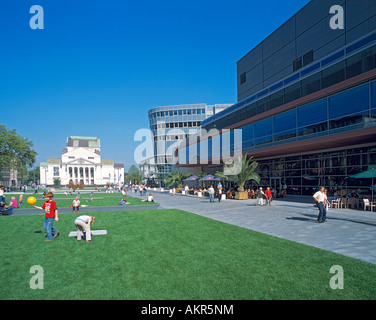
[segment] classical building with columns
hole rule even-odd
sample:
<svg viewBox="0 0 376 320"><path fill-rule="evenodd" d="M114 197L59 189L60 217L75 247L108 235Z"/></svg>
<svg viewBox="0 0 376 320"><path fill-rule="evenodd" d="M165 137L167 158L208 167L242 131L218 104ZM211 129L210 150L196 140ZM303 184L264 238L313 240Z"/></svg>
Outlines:
<svg viewBox="0 0 376 320"><path fill-rule="evenodd" d="M67 138L66 147L62 152L61 158L49 158L47 161L40 164L40 183L46 185L54 185L54 178L60 178L61 185L68 185L69 182L78 183L82 182L86 185L104 185L108 184L121 185L124 183L124 164L117 164L112 160L105 160L101 158L101 152L100 139L93 137L88 137L72 136Z"/></svg>

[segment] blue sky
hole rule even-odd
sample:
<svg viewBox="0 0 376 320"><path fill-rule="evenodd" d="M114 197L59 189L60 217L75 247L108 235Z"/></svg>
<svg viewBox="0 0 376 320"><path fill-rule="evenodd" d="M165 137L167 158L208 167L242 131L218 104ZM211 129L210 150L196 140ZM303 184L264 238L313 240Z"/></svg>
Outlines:
<svg viewBox="0 0 376 320"><path fill-rule="evenodd" d="M306 4L308 0L269 1L237 0L228 1L164 0L135 1L119 0L4 0L1 7L0 94L1 123L33 141L38 155L36 165L48 158L60 157L68 136L76 135L95 136L102 140L102 157L124 163L126 171L134 163L133 154L138 142L133 141L134 133L139 129L149 127L147 115L148 110L158 106L195 103L236 103L236 62ZM32 5L41 5L44 10L44 30L32 30L28 24L32 15L29 11Z"/></svg>

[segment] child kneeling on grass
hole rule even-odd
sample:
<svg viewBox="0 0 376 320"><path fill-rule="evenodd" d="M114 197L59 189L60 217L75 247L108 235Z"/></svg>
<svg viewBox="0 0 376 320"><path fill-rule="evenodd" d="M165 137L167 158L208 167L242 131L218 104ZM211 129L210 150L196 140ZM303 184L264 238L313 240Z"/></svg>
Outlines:
<svg viewBox="0 0 376 320"><path fill-rule="evenodd" d="M77 228L77 240L80 241L81 241L81 232L83 232L86 236L86 242L90 242L91 240L91 231L90 229L91 223L95 223L95 217L93 216L84 215L77 217L75 220L75 224Z"/></svg>
<svg viewBox="0 0 376 320"><path fill-rule="evenodd" d="M52 192L47 192L45 195L45 201L41 208L34 205L33 206L34 208L45 211L45 217L44 224L43 226L47 233L47 239L44 241L50 241L57 237L59 234L59 230L53 228L53 225L54 221L58 222L58 209L56 204L53 200L52 202L53 196L54 196Z"/></svg>

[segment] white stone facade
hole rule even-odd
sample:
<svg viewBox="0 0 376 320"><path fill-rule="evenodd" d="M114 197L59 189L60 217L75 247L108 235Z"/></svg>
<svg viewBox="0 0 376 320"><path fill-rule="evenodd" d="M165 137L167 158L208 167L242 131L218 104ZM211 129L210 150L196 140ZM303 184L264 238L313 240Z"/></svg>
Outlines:
<svg viewBox="0 0 376 320"><path fill-rule="evenodd" d="M113 160L102 160L100 152L100 140L93 137L69 137L67 140L67 147L63 151L61 158L52 158L45 162L41 163L40 168L40 183L46 185L54 185L54 178L60 178L61 185L68 185L69 182L78 183L82 181L85 185L104 185L108 184L120 185L124 184L124 164L115 164Z"/></svg>

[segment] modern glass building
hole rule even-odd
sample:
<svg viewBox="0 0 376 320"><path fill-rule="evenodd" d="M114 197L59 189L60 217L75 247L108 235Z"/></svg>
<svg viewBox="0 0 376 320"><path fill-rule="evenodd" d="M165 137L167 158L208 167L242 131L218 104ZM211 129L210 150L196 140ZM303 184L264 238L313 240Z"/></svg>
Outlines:
<svg viewBox="0 0 376 320"><path fill-rule="evenodd" d="M201 125L202 121L224 110L232 104L218 104L214 105L198 104L190 104L186 105L164 106L151 109L148 113L150 128L153 134L154 144L154 161L148 161L154 165L153 174L158 177L159 185L164 186L164 181L167 177L174 169L173 152L178 145L192 134L197 133Z"/></svg>
<svg viewBox="0 0 376 320"><path fill-rule="evenodd" d="M233 148L235 129L242 129L242 150L259 162L259 172L262 178L262 184L274 186L277 190L286 184L288 193L303 195L310 195L321 184L333 191L340 189L348 190L357 189L363 193L368 193L371 181L347 179L351 175L366 170L371 166L376 166L376 2L351 0L333 1L312 0L288 21L241 59L237 62L238 103L200 123L206 131L227 129L231 130L231 143ZM331 18L330 9L332 5L341 5L344 10L345 29L332 29L330 25ZM204 172L214 172L222 167L209 163L201 166ZM179 154L189 155L189 147L179 148ZM209 141L214 137L208 136Z"/></svg>

